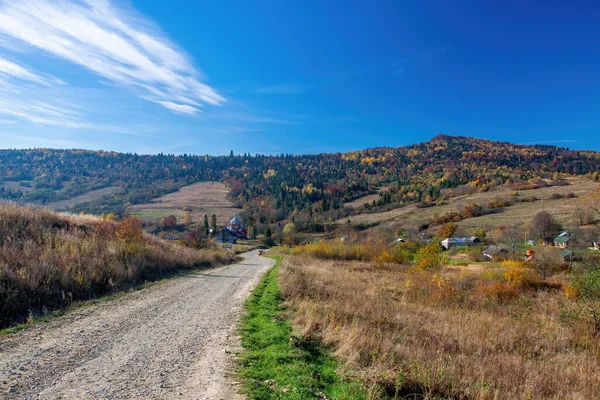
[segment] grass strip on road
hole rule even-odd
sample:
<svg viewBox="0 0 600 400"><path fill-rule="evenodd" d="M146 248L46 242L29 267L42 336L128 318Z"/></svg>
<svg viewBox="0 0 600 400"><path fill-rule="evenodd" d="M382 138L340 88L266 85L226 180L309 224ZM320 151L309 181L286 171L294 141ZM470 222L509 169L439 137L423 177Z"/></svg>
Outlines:
<svg viewBox="0 0 600 400"><path fill-rule="evenodd" d="M280 289L277 281L278 271L283 257L274 257L276 264L264 276L245 304L247 313L242 322L242 344L245 350L240 356L240 374L244 383L244 390L250 399L296 399L300 400L311 399L364 399L366 396L359 383L344 379L336 372L338 364L319 343L305 341L292 335L292 326L282 316Z"/></svg>

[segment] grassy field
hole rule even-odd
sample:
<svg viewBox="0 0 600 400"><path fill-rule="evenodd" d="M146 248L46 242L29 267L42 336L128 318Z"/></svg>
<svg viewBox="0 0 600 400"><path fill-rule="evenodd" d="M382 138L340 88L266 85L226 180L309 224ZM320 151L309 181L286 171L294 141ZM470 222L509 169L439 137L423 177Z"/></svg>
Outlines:
<svg viewBox="0 0 600 400"><path fill-rule="evenodd" d="M294 312L293 323L301 335L333 347L336 356L357 372L367 384L379 386L380 391L371 390L370 398L471 399L583 399L600 398L600 341L589 324L573 315L573 302L567 286L562 286L560 274L548 282L542 282L526 269L519 269L520 277L516 280L511 267L487 267L478 272L456 267L441 272L416 271L408 266L351 261L347 262L319 260L304 256L286 256L280 271L280 281L285 305Z"/></svg>
<svg viewBox="0 0 600 400"><path fill-rule="evenodd" d="M108 187L94 190L74 197L69 199L51 203L46 204L45 207L55 211L65 211L70 209L80 204L94 201L98 200L103 197L115 193L119 188L117 187Z"/></svg>
<svg viewBox="0 0 600 400"><path fill-rule="evenodd" d="M359 400L365 398L365 394L360 388L359 384L341 379L337 373L338 363L318 343L307 341L292 335L292 328L286 320L281 305L280 291L277 281L278 271L282 259L278 256L276 265L265 275L245 305L247 313L242 323L242 340L245 351L240 355L241 375L248 398L260 400L273 399L336 399Z"/></svg>
<svg viewBox="0 0 600 400"><path fill-rule="evenodd" d="M386 212L371 214L365 214L349 217L353 224L369 224L378 223L380 228L386 228L395 229L399 228L410 229L432 221L434 213L440 215L452 211L460 212L468 202L474 202L485 207L489 202L497 198L506 199L512 198L514 193L518 192L517 198L530 198L535 196L538 200L531 202L516 203L504 208L498 209L497 213L463 220L458 222L459 230L469 234L475 229L487 226L494 228L499 225L510 225L522 222L528 223L535 214L540 211L548 211L561 223L566 226L573 226L577 224L574 215L577 202L577 198L569 198L551 199L553 194L564 196L572 194L578 197L585 195L600 187L600 183L584 178L567 179L568 186L557 186L521 191L508 187L497 187L485 192L470 194L449 199L446 205L424 208L418 208L415 204ZM336 222L340 224L347 223L348 217Z"/></svg>
<svg viewBox="0 0 600 400"><path fill-rule="evenodd" d="M228 192L227 188L223 183L217 182L202 182L190 185L181 188L179 191L154 199L153 202L131 206L126 212L130 215L135 215L139 217L146 223L158 223L162 217L170 215L175 215L179 221L182 221L186 208L191 210L192 218L195 222L201 222L205 214L209 216L216 213L218 225L225 225L232 217L234 213L238 211L226 197Z"/></svg>

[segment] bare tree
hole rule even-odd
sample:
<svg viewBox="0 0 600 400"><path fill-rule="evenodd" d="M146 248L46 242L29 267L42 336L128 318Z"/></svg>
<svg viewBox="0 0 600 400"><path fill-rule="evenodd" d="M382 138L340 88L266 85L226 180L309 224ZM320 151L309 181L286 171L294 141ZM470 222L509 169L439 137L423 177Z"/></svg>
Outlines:
<svg viewBox="0 0 600 400"><path fill-rule="evenodd" d="M552 215L545 211L541 211L534 216L531 222L530 226L533 233L539 236L540 238L544 238L554 233L560 229L560 224L556 221Z"/></svg>
<svg viewBox="0 0 600 400"><path fill-rule="evenodd" d="M523 233L523 228L522 224L518 224L510 227L501 231L501 233L494 239L499 243L505 246L510 253L513 258L518 250L519 243L524 240Z"/></svg>
<svg viewBox="0 0 600 400"><path fill-rule="evenodd" d="M548 247L541 247L536 250L535 258L531 264L533 269L537 272L540 278L544 280L552 275L561 268L562 261L558 253L557 249Z"/></svg>

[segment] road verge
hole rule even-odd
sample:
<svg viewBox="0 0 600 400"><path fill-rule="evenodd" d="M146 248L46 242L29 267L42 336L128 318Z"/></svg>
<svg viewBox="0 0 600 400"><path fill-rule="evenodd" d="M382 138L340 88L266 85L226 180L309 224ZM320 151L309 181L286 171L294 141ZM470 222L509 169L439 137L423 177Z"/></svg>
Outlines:
<svg viewBox="0 0 600 400"><path fill-rule="evenodd" d="M239 355L240 375L245 393L249 399L362 399L366 397L358 383L344 380L337 373L338 363L318 342L308 341L294 336L291 325L285 318L282 312L282 302L277 277L282 260L282 256L277 256L275 265L263 277L245 304L246 313L241 324L243 352Z"/></svg>

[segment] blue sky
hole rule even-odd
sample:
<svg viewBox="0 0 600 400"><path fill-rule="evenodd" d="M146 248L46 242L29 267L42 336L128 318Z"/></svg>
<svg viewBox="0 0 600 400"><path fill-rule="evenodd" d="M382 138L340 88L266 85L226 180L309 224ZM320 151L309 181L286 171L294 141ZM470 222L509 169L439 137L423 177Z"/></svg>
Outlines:
<svg viewBox="0 0 600 400"><path fill-rule="evenodd" d="M522 143L550 143L572 148L600 150L600 45L600 6L597 2L504 0L500 1L426 0L386 1L239 1L135 0L131 2L100 0L0 0L0 148L44 147L101 149L143 153L194 153L198 154L255 153L308 153L344 151L379 146L397 146L425 141L441 132Z"/></svg>

